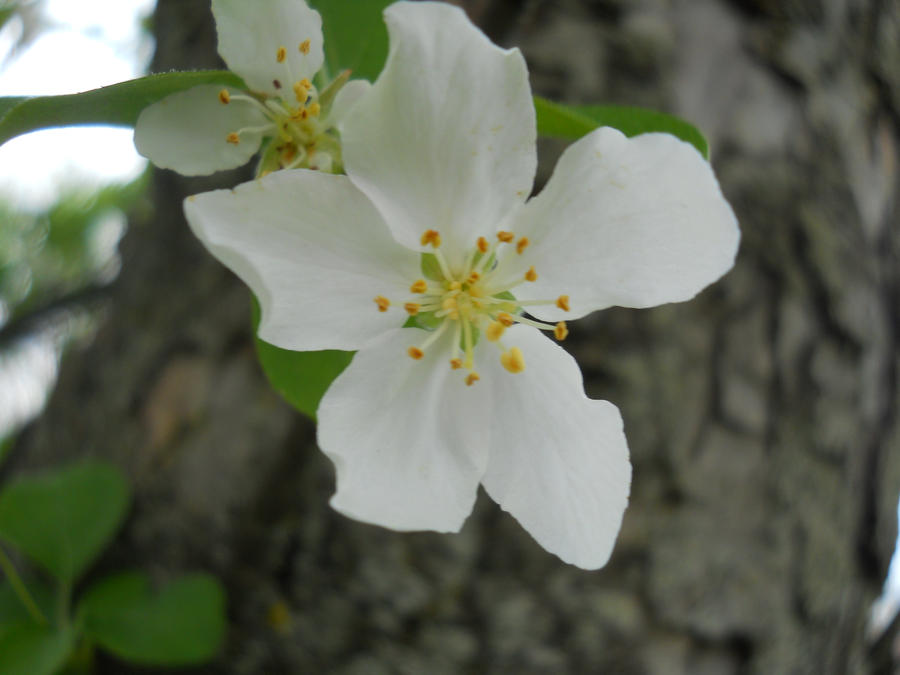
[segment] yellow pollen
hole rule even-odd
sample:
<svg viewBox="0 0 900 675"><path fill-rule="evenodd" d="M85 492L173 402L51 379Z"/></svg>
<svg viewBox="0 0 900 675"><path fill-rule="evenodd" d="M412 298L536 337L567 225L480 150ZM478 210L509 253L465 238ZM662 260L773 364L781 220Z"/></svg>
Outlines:
<svg viewBox="0 0 900 675"><path fill-rule="evenodd" d="M462 368L463 364L463 360L459 358L455 358L450 360L451 369L455 370L458 369Z"/></svg>
<svg viewBox="0 0 900 675"><path fill-rule="evenodd" d="M293 90L295 94L296 99L300 104L305 103L308 97L309 93L309 89L301 84L302 83L298 82L293 85Z"/></svg>
<svg viewBox="0 0 900 675"><path fill-rule="evenodd" d="M480 376L476 372L472 372L466 377L465 381L467 386L470 386L480 379Z"/></svg>
<svg viewBox="0 0 900 675"><path fill-rule="evenodd" d="M508 313L504 312L500 312L497 316L497 320L503 325L507 327L511 326L515 323L513 316Z"/></svg>
<svg viewBox="0 0 900 675"><path fill-rule="evenodd" d="M410 292L415 293L421 294L427 292L427 283L424 279L419 279L413 283L410 287Z"/></svg>
<svg viewBox="0 0 900 675"><path fill-rule="evenodd" d="M417 315L420 309L419 303L409 302L404 305L404 309L408 312L409 315L413 316Z"/></svg>
<svg viewBox="0 0 900 675"><path fill-rule="evenodd" d="M308 89L312 89L312 84L308 78L302 78L298 83Z"/></svg>
<svg viewBox="0 0 900 675"><path fill-rule="evenodd" d="M565 311L570 311L569 299L569 295L560 295L556 301L556 306Z"/></svg>
<svg viewBox="0 0 900 675"><path fill-rule="evenodd" d="M559 341L565 340L569 333L566 323L567 322L561 321L555 324L554 333L555 338Z"/></svg>
<svg viewBox="0 0 900 675"><path fill-rule="evenodd" d="M226 140L228 143L237 145L240 141L240 138L238 134L234 132L227 134Z"/></svg>
<svg viewBox="0 0 900 675"><path fill-rule="evenodd" d="M453 281L448 284L448 289L451 291L457 291L461 289L461 283L458 281Z"/></svg>
<svg viewBox="0 0 900 675"><path fill-rule="evenodd" d="M452 310L457 308L458 306L457 300L453 297L446 297L442 302L442 308L446 310Z"/></svg>
<svg viewBox="0 0 900 675"><path fill-rule="evenodd" d="M305 55L309 54L310 50L311 42L308 38L300 43L298 48L301 53Z"/></svg>
<svg viewBox="0 0 900 675"><path fill-rule="evenodd" d="M313 102L308 106L309 113L313 116L317 116L320 114L321 108L320 104L317 102Z"/></svg>
<svg viewBox="0 0 900 675"><path fill-rule="evenodd" d="M423 358L424 352L420 348L412 346L408 348L407 352L410 357L415 360L419 360Z"/></svg>
<svg viewBox="0 0 900 675"><path fill-rule="evenodd" d="M377 304L379 312L386 312L390 305L390 301L386 298L379 295L374 298L374 302Z"/></svg>
<svg viewBox="0 0 900 675"><path fill-rule="evenodd" d="M421 245L424 246L431 244L434 248L438 248L440 246L441 242L440 234L435 230L426 230L423 234L420 241Z"/></svg>
<svg viewBox="0 0 900 675"><path fill-rule="evenodd" d="M523 355L521 351L518 347L513 347L508 351L501 354L500 360L503 367L510 373L519 373L525 370L525 364Z"/></svg>
<svg viewBox="0 0 900 675"><path fill-rule="evenodd" d="M286 47L280 46L277 50L276 55L276 59L278 63L282 63L285 61L287 53Z"/></svg>
<svg viewBox="0 0 900 675"><path fill-rule="evenodd" d="M516 247L517 254L522 254L524 250L530 243L528 237L523 237L518 240Z"/></svg>
<svg viewBox="0 0 900 675"><path fill-rule="evenodd" d="M230 103L230 95L227 89L223 89L219 92L218 97L219 101L224 105Z"/></svg>
<svg viewBox="0 0 900 675"><path fill-rule="evenodd" d="M489 341L496 342L502 336L506 329L506 325L496 320L488 325L485 331L486 336Z"/></svg>
<svg viewBox="0 0 900 675"><path fill-rule="evenodd" d="M537 280L538 276L535 270L534 266L531 266L527 272L525 273L524 277L526 281L533 282Z"/></svg>
<svg viewBox="0 0 900 675"><path fill-rule="evenodd" d="M479 280L481 275L476 271L473 270L469 275L467 279L467 283L471 285L472 284L473 284Z"/></svg>
<svg viewBox="0 0 900 675"><path fill-rule="evenodd" d="M487 253L489 248L489 244L485 237L478 237L477 244L478 250L483 254Z"/></svg>
<svg viewBox="0 0 900 675"><path fill-rule="evenodd" d="M512 232L506 231L498 231L497 236L498 240L504 243L509 243L514 240L515 236Z"/></svg>

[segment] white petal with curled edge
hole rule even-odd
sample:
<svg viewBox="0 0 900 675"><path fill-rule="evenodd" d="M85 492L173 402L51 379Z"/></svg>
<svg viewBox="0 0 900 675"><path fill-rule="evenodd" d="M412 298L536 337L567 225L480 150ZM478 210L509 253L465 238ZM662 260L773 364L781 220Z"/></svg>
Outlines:
<svg viewBox="0 0 900 675"><path fill-rule="evenodd" d="M488 494L516 519L542 546L566 562L585 569L597 569L608 562L621 524L630 489L631 468L619 410L609 402L589 399L584 395L581 374L574 358L535 329L519 325L507 330L503 343L521 348L527 365L524 371L513 375L503 370L495 359L479 364L482 383L490 387L494 403L488 466L482 482Z"/></svg>
<svg viewBox="0 0 900 675"><path fill-rule="evenodd" d="M212 7L218 33L218 51L232 71L240 75L252 90L270 95L284 95L285 90L290 93L293 83L303 78L311 80L320 69L324 61L322 23L319 13L309 8L303 0L213 0ZM279 47L285 47L285 62L279 63L276 58ZM309 53L302 53L299 46L309 39ZM281 84L280 88L273 83L277 80Z"/></svg>
<svg viewBox="0 0 900 675"><path fill-rule="evenodd" d="M375 335L403 324L407 316L400 305L381 313L374 301L375 295L403 299L409 296L409 284L420 275L419 255L396 244L373 205L345 177L306 170L286 170L240 185L233 190L221 190L196 195L185 200L185 213L190 226L207 248L251 287L262 307L258 336L275 345L290 350L358 349Z"/></svg>
<svg viewBox="0 0 900 675"><path fill-rule="evenodd" d="M469 22L462 10L443 3L423 2L398 2L384 11L391 44L387 64L369 93L363 96L340 126L345 167L352 180L375 202L398 241L416 247L425 229L439 230L451 260L473 246L478 235L489 233L516 207L522 204L530 191L536 166L535 115L524 59L518 50L501 50Z"/></svg>
<svg viewBox="0 0 900 675"><path fill-rule="evenodd" d="M229 134L243 128L264 126L267 120L262 113L251 104L237 100L223 106L218 96L223 87L219 85L202 85L169 96L143 110L135 126L134 142L139 153L161 168L172 169L185 175L207 175L220 170L233 169L246 163L258 150L263 136L261 132L241 133L239 144L233 144L226 141Z"/></svg>
<svg viewBox="0 0 900 675"><path fill-rule="evenodd" d="M534 307L533 314L550 321L576 317L614 305L637 308L687 300L732 268L740 237L736 217L721 192L709 163L691 145L667 134L647 134L628 139L617 130L602 127L570 146L561 157L553 175L543 191L524 207L513 227L517 234L527 235L531 242L526 255L509 257L518 267L513 275L521 274L529 263L535 265L539 280L518 287L514 293L522 300L554 298L565 293L570 296L571 313L552 307Z"/></svg>
<svg viewBox="0 0 900 675"><path fill-rule="evenodd" d="M476 386L467 387L460 370L451 370L448 360L450 338L445 334L442 344L433 345L421 360L415 361L406 354L407 347L419 344L428 333L416 328L395 329L361 349L325 394L317 412L319 445L336 466L337 490L330 503L339 512L362 521L404 531L413 530L458 531L472 509L486 460L485 435L490 425L490 402Z"/></svg>
<svg viewBox="0 0 900 675"><path fill-rule="evenodd" d="M370 90L372 86L369 82L365 80L358 79L348 81L340 90L337 94L332 105L328 118L328 124L331 126L338 126L343 120L360 98Z"/></svg>

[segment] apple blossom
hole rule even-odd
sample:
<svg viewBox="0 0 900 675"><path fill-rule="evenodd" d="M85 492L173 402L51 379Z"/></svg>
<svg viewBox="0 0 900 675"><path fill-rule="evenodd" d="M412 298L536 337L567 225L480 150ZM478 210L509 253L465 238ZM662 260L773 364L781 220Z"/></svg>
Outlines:
<svg viewBox="0 0 900 675"><path fill-rule="evenodd" d="M250 92L213 84L199 86L169 96L143 110L135 126L135 144L139 152L161 168L170 168L187 175L202 175L243 165L259 150L265 138L271 139L264 152L259 173L282 168L304 167L337 172L341 170L340 145L333 128L352 101L370 85L360 80L348 82L349 72L345 71L320 93L312 81L324 63L321 15L299 0L212 0L221 56L235 73L243 78Z"/></svg>
<svg viewBox="0 0 900 675"><path fill-rule="evenodd" d="M544 547L569 563L592 570L609 559L627 505L631 472L621 416L610 402L587 399L575 359L540 331L565 339L569 320L609 306L644 307L689 299L732 267L739 237L736 221L707 162L692 146L664 133L627 138L611 128L600 128L568 147L543 191L528 200L536 167L535 118L525 63L519 51L496 48L458 9L444 4L399 2L384 11L392 47L383 73L340 122L346 177L307 171L282 171L230 190L199 194L184 203L188 222L202 242L252 288L262 308L259 336L273 344L291 350L355 349L356 357L325 394L318 411L320 447L335 463L338 486L331 505L350 517L399 530L458 531L472 508L479 484Z"/></svg>

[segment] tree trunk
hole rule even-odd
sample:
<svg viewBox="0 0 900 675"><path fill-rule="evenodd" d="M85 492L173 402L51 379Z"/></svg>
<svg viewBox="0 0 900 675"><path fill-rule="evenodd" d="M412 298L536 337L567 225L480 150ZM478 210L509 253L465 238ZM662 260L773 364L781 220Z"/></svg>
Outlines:
<svg viewBox="0 0 900 675"><path fill-rule="evenodd" d="M623 412L635 471L631 502L611 564L597 573L580 572L545 552L483 493L460 535L400 534L349 520L328 509L334 470L315 445L314 426L283 404L261 376L252 348L247 290L201 248L183 222L183 196L238 181L240 174L193 181L162 170L154 174L152 218L134 221L122 247L123 267L98 336L85 352L68 357L46 413L19 439L12 470L88 455L110 458L130 471L137 501L125 531L101 567L140 565L163 577L195 567L216 571L228 585L231 627L227 647L208 673L397 673L836 674L873 672L863 634L869 607L880 589L894 544L900 475L897 366L900 337L900 173L900 4L892 0L653 0L621 1L471 0L470 13L502 44L522 47L536 92L564 101L642 104L682 114L707 132L717 173L742 225L743 241L735 270L692 302L646 310L611 309L574 324L568 346L582 365L588 395L613 401ZM217 65L207 0L159 0L155 70ZM560 147L542 143L541 181L549 175ZM102 672L131 672L108 660Z"/></svg>

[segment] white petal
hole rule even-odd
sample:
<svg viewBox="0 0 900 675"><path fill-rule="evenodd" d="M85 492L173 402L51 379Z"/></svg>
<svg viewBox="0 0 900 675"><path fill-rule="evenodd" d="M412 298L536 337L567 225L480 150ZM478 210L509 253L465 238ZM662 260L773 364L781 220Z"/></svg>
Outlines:
<svg viewBox="0 0 900 675"><path fill-rule="evenodd" d="M462 10L440 2L397 3L385 10L391 45L387 64L370 92L359 101L340 127L347 175L375 202L397 239L409 246L417 245L425 229L439 230L451 257L458 255L460 246L471 248L478 236L495 228L530 192L536 164L535 117L525 62L518 50L500 50L469 22Z"/></svg>
<svg viewBox="0 0 900 675"><path fill-rule="evenodd" d="M504 336L504 344L521 348L527 365L523 373L508 374L493 360L479 366L483 383L491 387L494 403L489 461L482 483L490 496L514 516L543 547L564 561L586 569L602 568L611 554L628 500L631 472L626 441L619 412L610 402L589 399L584 395L580 370L571 355L532 328L514 325Z"/></svg>
<svg viewBox="0 0 900 675"><path fill-rule="evenodd" d="M735 216L722 194L710 166L691 145L667 134L647 134L628 139L615 129L600 128L566 149L545 189L524 207L512 229L530 239L527 255L507 257L515 262L514 276L535 265L539 280L518 287L514 292L520 299L554 298L565 293L570 296L571 313L553 308L534 308L534 314L547 320L574 318L613 305L638 308L687 300L732 268L740 236Z"/></svg>
<svg viewBox="0 0 900 675"><path fill-rule="evenodd" d="M267 121L261 112L247 102L235 101L223 106L217 95L224 88L220 85L202 85L169 96L143 110L135 126L134 142L139 153L161 168L172 169L185 175L207 175L216 171L235 168L244 164L258 151L263 135L260 131L242 133L238 144L227 143L226 137L242 128L263 126Z"/></svg>
<svg viewBox="0 0 900 675"><path fill-rule="evenodd" d="M345 177L306 170L279 171L236 188L199 194L185 200L185 213L191 228L212 253L250 286L261 304L260 337L277 346L291 350L358 349L377 334L403 324L407 317L400 303L381 313L373 299L377 295L404 300L409 294L409 284L419 276L419 256L395 243L375 208Z"/></svg>
<svg viewBox="0 0 900 675"><path fill-rule="evenodd" d="M337 490L331 501L332 507L352 518L398 530L458 531L472 508L486 460L485 444L489 421L483 393L465 385L463 375L448 366L448 338L426 350L425 357L416 362L406 354L407 347L421 343L427 332L411 328L394 330L359 351L351 363L326 392L318 410L318 444L336 465Z"/></svg>
<svg viewBox="0 0 900 675"><path fill-rule="evenodd" d="M357 79L348 81L339 91L335 98L328 116L328 122L329 126L338 126L344 119L359 99L371 89L372 85L366 80Z"/></svg>
<svg viewBox="0 0 900 675"><path fill-rule="evenodd" d="M218 51L232 71L240 75L252 90L271 95L283 95L285 86L289 92L293 83L303 78L312 79L322 66L324 60L322 26L321 18L318 12L309 8L303 0L213 0L212 9L216 22L218 37ZM286 57L280 64L276 58L280 46L285 48ZM302 53L298 47L306 40L310 41L308 54ZM281 90L273 84L276 79L282 84Z"/></svg>

